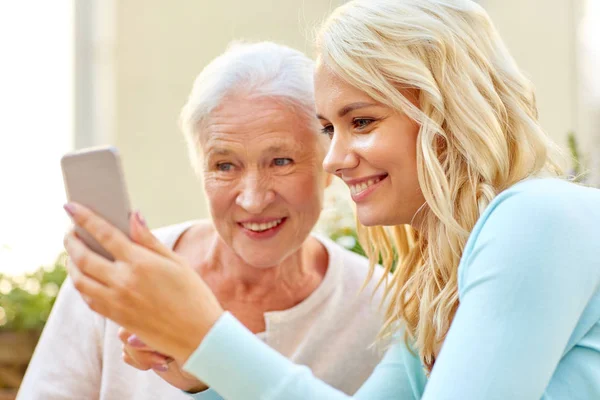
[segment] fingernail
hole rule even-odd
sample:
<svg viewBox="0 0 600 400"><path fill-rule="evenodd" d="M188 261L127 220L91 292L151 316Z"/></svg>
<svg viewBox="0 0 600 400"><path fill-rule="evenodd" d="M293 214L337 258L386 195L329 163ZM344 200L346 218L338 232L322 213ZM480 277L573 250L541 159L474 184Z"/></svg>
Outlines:
<svg viewBox="0 0 600 400"><path fill-rule="evenodd" d="M136 211L135 214L135 216L139 224L144 227L148 227L147 226L146 222L144 218L139 211Z"/></svg>
<svg viewBox="0 0 600 400"><path fill-rule="evenodd" d="M167 364L153 364L152 366L152 370L153 369L160 372L165 372L169 369Z"/></svg>
<svg viewBox="0 0 600 400"><path fill-rule="evenodd" d="M63 206L63 207L65 211L66 211L69 216L73 216L76 210L76 208L72 203L68 203Z"/></svg>
<svg viewBox="0 0 600 400"><path fill-rule="evenodd" d="M131 335L127 340L128 343L133 347L137 347L137 348L141 347L145 347L145 343L139 339L136 335Z"/></svg>

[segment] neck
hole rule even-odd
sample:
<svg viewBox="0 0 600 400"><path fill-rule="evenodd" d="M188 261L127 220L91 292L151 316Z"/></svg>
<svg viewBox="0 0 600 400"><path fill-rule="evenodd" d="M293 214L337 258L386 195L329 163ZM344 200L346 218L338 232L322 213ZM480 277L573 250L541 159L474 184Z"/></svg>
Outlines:
<svg viewBox="0 0 600 400"><path fill-rule="evenodd" d="M315 239L307 239L299 249L276 265L258 268L249 264L236 254L222 240L216 233L207 253L207 262L200 274L207 280L211 281L217 290L221 291L225 296L246 302L263 302L269 299L287 300L295 303L304 300L321 282L327 266L326 257L323 263L318 251L318 247L311 243Z"/></svg>

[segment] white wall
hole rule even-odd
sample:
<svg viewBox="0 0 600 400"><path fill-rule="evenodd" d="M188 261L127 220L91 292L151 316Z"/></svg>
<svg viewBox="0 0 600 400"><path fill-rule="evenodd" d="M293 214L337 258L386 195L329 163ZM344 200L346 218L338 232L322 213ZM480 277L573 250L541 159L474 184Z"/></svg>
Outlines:
<svg viewBox="0 0 600 400"><path fill-rule="evenodd" d="M95 0L98 7L97 14L105 16L107 11L114 10L114 22L105 21L98 29L114 24L113 50L106 50L105 41L100 40L96 53L105 55L107 51L112 54L112 66L103 62L102 77L114 75L113 107L109 107L105 97L112 95L110 90L96 96L102 98L98 114L105 114L107 119L115 119L109 134L96 134L102 143L112 143L118 146L121 152L133 204L143 212L152 227L207 215L200 182L196 180L188 161L183 139L176 124L180 108L184 104L194 78L206 63L221 53L232 39L273 40L312 53L311 28L317 25L342 0L305 0L299 1L255 0L251 1L229 0L212 1L184 0L173 3L160 0L137 0L119 1ZM100 33L95 35L106 39L112 35ZM98 54L101 61L106 59Z"/></svg>
<svg viewBox="0 0 600 400"><path fill-rule="evenodd" d="M95 119L104 126L95 136L95 142L116 144L121 150L134 206L144 213L153 227L186 219L206 216L206 207L200 184L195 178L188 162L183 139L176 125L176 119L196 75L207 62L222 52L229 41L235 38L275 40L312 54L311 30L343 0L290 0L218 1L182 0L175 3L158 0L93 0L96 5L97 25L95 59L100 68L97 73L102 83L91 96L97 99ZM588 122L579 108L580 96L578 87L586 83L579 81L575 42L576 29L582 0L483 0L482 4L487 9L518 63L535 84L542 125L559 144L564 145L567 131L576 130L584 147L593 141Z"/></svg>
<svg viewBox="0 0 600 400"><path fill-rule="evenodd" d="M517 62L533 82L536 88L541 124L554 140L562 146L566 146L567 131L575 131L580 151L590 169L589 182L600 186L600 80L597 75L600 64L600 30L597 25L600 21L600 0L483 0L479 2L487 9Z"/></svg>
<svg viewBox="0 0 600 400"><path fill-rule="evenodd" d="M561 145L565 145L567 132L577 128L577 71L575 47L574 5L580 0L484 0L480 2L490 15L500 33L518 64L533 82L536 88L538 106L542 125L552 138Z"/></svg>

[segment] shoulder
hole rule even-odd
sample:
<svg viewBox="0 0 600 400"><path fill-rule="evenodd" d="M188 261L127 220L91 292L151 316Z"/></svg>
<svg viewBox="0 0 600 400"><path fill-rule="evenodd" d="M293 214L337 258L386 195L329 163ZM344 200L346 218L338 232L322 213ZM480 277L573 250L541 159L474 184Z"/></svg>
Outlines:
<svg viewBox="0 0 600 400"><path fill-rule="evenodd" d="M472 235L478 235L486 232L496 234L517 234L518 232L537 233L543 238L549 235L557 234L562 237L568 233L579 235L591 233L598 228L600 221L600 190L582 186L558 179L534 179L521 182L501 193L494 199L482 215L473 230ZM518 227L518 231L509 231Z"/></svg>
<svg viewBox="0 0 600 400"><path fill-rule="evenodd" d="M542 217L548 217L552 220L559 221L567 217L574 217L584 214L588 205L600 200L600 190L579 185L560 179L532 179L518 183L498 195L484 212L482 219L500 214L512 214L530 219Z"/></svg>
<svg viewBox="0 0 600 400"><path fill-rule="evenodd" d="M173 248L176 243L181 239L184 234L191 233L193 232L195 237L197 233L201 235L205 233L207 234L212 227L213 226L210 220L205 219L203 220L191 220L174 224L153 229L152 232L157 239L167 246Z"/></svg>
<svg viewBox="0 0 600 400"><path fill-rule="evenodd" d="M522 280L526 275L541 283L568 273L573 277L582 277L592 273L594 277L598 277L599 273L593 273L599 265L598 254L600 231L600 190L585 187L557 179L531 179L517 184L498 195L483 213L470 235L459 268L459 287L464 286L467 282L490 276L493 272L501 274L512 274Z"/></svg>

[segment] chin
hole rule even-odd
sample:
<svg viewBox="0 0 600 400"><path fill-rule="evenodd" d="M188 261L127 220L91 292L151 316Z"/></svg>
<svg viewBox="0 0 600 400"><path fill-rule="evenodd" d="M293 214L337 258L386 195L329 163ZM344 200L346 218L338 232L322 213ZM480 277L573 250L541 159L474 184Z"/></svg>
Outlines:
<svg viewBox="0 0 600 400"><path fill-rule="evenodd" d="M366 211L361 211L360 208L357 212L357 217L359 222L364 226L369 227L381 225L385 225L384 218L377 213Z"/></svg>
<svg viewBox="0 0 600 400"><path fill-rule="evenodd" d="M410 222L404 218L400 217L397 213L391 212L386 212L386 210L380 208L376 210L364 208L357 208L357 217L359 221L362 225L367 227L380 226L390 226L406 224Z"/></svg>

